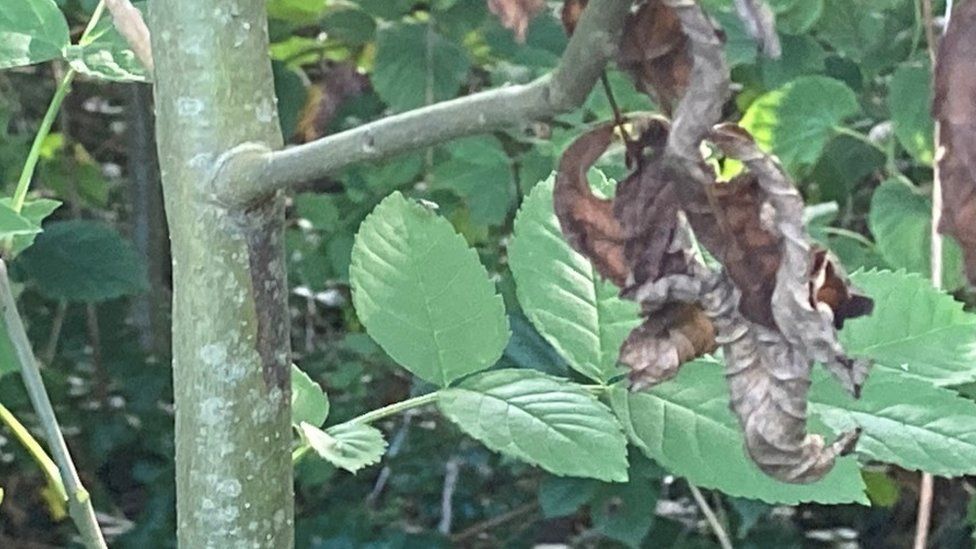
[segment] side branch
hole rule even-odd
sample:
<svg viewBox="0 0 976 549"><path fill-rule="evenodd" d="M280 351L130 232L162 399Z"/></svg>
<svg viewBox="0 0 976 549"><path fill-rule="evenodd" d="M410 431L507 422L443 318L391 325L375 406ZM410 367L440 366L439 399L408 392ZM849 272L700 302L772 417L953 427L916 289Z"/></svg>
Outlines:
<svg viewBox="0 0 976 549"><path fill-rule="evenodd" d="M233 204L246 204L277 190L330 174L350 165L366 161L377 160L465 136L489 132L566 112L581 105L599 78L606 64L616 53L620 33L632 2L628 0L592 0L585 10L558 66L550 73L528 84L498 88L398 114L288 149L273 152L245 146L229 151L218 165L214 174L218 199Z"/></svg>

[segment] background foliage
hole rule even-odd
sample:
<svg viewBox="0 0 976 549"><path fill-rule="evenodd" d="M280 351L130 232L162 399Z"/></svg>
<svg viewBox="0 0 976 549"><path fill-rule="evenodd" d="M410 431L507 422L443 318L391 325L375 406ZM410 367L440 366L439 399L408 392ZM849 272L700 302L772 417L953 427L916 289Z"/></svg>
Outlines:
<svg viewBox="0 0 976 549"><path fill-rule="evenodd" d="M913 523L918 469L953 478L938 481L933 546L971 547L970 475L976 474L974 333L973 296L964 289L959 249L947 241L943 295L927 282L933 157L929 61L916 3L911 0L776 0L783 59L763 59L725 0L702 2L726 31L726 50L738 92L729 112L779 156L807 198L809 231L842 258L858 285L877 301L874 316L849 322L842 334L846 349L879 361L860 401L850 401L826 375L816 378L811 396L815 431L837 433L859 424L865 432L857 455L842 460L827 479L809 486L784 485L765 477L745 458L719 366L707 359L688 365L677 379L640 395L617 387L616 349L637 320L637 311L563 242L551 209L551 172L562 151L588 124L612 116L605 94L597 89L579 111L551 120L352 168L292 195L287 234L295 373L295 421L303 443L295 453L298 547L528 546L541 542L567 542L583 546L715 547L687 483L711 490L709 500L738 547L832 546L855 540L864 547L907 546ZM173 536L172 402L163 305L168 302L166 235L147 229L145 189L154 189L138 165L153 145L136 118L147 102L126 83L144 78L109 26L97 27L88 44L65 45L81 34L96 1L61 0L53 11L31 15L33 43L26 53L0 48L10 66L56 59L63 61L0 72L0 182L9 196L59 75L69 66L81 74L43 148L34 192L21 217L0 220L23 252L13 264L30 330L69 441L115 547L164 546ZM523 83L553 69L567 41L551 5L532 21L523 45L477 0L269 0L271 47L283 132L298 143L397 112L509 83ZM62 546L73 530L27 453L5 430L0 452L0 546ZM0 401L31 426L33 414L9 361L0 361ZM623 110L655 108L613 69L608 79ZM346 421L393 402L431 403L367 424ZM623 174L620 154L601 163L593 185L607 193ZM0 32L20 16L12 11L0 15Z"/></svg>

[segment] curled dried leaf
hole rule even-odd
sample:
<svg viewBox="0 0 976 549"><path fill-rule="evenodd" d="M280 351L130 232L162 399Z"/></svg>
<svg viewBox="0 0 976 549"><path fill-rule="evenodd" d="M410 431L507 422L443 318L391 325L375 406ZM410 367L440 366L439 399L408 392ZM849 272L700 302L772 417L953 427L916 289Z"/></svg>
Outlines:
<svg viewBox="0 0 976 549"><path fill-rule="evenodd" d="M519 43L524 42L527 28L531 19L545 7L545 0L488 0L488 9L497 16L504 27L514 31L516 39Z"/></svg>
<svg viewBox="0 0 976 549"><path fill-rule="evenodd" d="M681 365L715 349L715 331L711 321L698 305L678 302L669 304L648 314L642 325L632 331L621 347L619 360L629 367L629 376L632 390L642 390L672 378L677 374Z"/></svg>
<svg viewBox="0 0 976 549"><path fill-rule="evenodd" d="M589 186L587 171L608 148L614 135L614 124L604 124L583 135L567 148L559 162L554 189L554 209L565 237L573 248L589 258L599 273L619 286L625 284L629 271L624 258L624 233L619 221L614 217L612 200L598 198Z"/></svg>
<svg viewBox="0 0 976 549"><path fill-rule="evenodd" d="M683 95L691 76L693 62L690 54L688 39L683 32L676 11L661 0L648 0L629 16L626 22L618 55L618 65L632 75L639 89L650 95L666 113L670 113Z"/></svg>
<svg viewBox="0 0 976 549"><path fill-rule="evenodd" d="M935 72L934 114L939 123L939 138L941 145L938 158L943 198L942 218L939 227L940 232L953 236L960 244L964 254L967 277L971 284L976 284L976 65L972 62L976 51L976 2L962 2L954 11L948 28L939 46Z"/></svg>
<svg viewBox="0 0 976 549"><path fill-rule="evenodd" d="M327 134L330 126L344 102L363 93L369 86L369 79L359 72L353 63L338 63L327 67L322 77L309 87L306 102L301 112L294 136L294 141L298 143L307 143Z"/></svg>
<svg viewBox="0 0 976 549"><path fill-rule="evenodd" d="M587 4L587 0L564 0L561 12L561 20L565 30L568 35L572 35L578 22L583 10Z"/></svg>

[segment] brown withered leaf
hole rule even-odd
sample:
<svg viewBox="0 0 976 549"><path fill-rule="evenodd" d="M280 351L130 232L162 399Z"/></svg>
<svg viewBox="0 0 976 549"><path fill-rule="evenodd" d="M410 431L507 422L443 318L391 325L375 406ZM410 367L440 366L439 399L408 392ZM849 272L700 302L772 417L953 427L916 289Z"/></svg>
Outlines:
<svg viewBox="0 0 976 549"><path fill-rule="evenodd" d="M587 4L587 0L564 0L561 12L561 20L565 30L568 35L572 35L578 22L583 10Z"/></svg>
<svg viewBox="0 0 976 549"><path fill-rule="evenodd" d="M369 86L369 79L359 72L353 63L337 63L327 67L321 77L309 87L306 102L302 109L293 139L297 143L306 143L326 135L331 124L344 102L364 92Z"/></svg>
<svg viewBox="0 0 976 549"><path fill-rule="evenodd" d="M639 89L650 95L658 104L663 112L670 114L681 98L690 81L693 65L688 39L683 31L675 10L662 0L648 0L629 16L625 25L618 55L618 65L633 77Z"/></svg>
<svg viewBox="0 0 976 549"><path fill-rule="evenodd" d="M614 201L600 199L593 194L586 179L586 172L610 144L614 129L612 124L605 124L580 137L566 150L559 165L554 192L554 207L564 234L572 247L589 258L597 271L621 287L623 297L636 298L628 293L670 275L688 275L690 243L684 238L678 218L678 204L671 185L660 177L659 161L667 135L667 122L658 118L643 118L633 122L639 134L637 147L650 152L639 161L637 170L619 185ZM620 361L629 367L634 384L645 386L662 381L676 374L681 364L715 349L715 335L710 322L697 305L671 302L670 297L659 301L644 296L641 300L645 322L632 332L621 348Z"/></svg>
<svg viewBox="0 0 976 549"><path fill-rule="evenodd" d="M841 272L838 264L828 251L815 248L811 276L809 281L811 306L815 308L826 306L831 312L835 329L842 329L846 319L869 315L873 310L873 300L853 291L845 275Z"/></svg>
<svg viewBox="0 0 976 549"><path fill-rule="evenodd" d="M530 20L545 7L545 0L488 0L488 7L491 12L498 17L504 27L514 31L517 42L523 43Z"/></svg>
<svg viewBox="0 0 976 549"><path fill-rule="evenodd" d="M641 390L673 378L678 372L681 365L715 349L715 332L712 322L698 305L676 302L648 313L644 322L630 333L620 349L620 362L628 366L630 383L633 390Z"/></svg>
<svg viewBox="0 0 976 549"><path fill-rule="evenodd" d="M558 166L554 188L554 209L565 237L574 249L589 258L600 275L622 287L626 282L629 270L624 257L624 237L623 228L613 214L613 201L596 197L588 184L587 173L589 169L610 146L614 133L614 124L604 124L581 136L566 149Z"/></svg>
<svg viewBox="0 0 976 549"><path fill-rule="evenodd" d="M943 199L942 217L939 227L940 232L953 236L960 244L964 254L967 277L971 284L976 284L976 65L973 61L976 57L976 2L961 2L953 13L947 30L939 45L935 73L934 115L938 121L940 149L937 154Z"/></svg>

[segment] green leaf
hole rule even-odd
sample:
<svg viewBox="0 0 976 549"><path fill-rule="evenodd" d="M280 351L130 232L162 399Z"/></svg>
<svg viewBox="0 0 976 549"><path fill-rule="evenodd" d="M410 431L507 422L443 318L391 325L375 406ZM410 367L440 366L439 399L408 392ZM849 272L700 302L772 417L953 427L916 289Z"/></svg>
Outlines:
<svg viewBox="0 0 976 549"><path fill-rule="evenodd" d="M781 31L792 34L801 34L807 32L820 18L824 10L824 0L771 0L769 3L776 16L776 25Z"/></svg>
<svg viewBox="0 0 976 549"><path fill-rule="evenodd" d="M350 45L362 45L372 41L376 31L376 24L373 18L362 10L350 8L329 11L322 20L321 27L328 35L330 39L335 39Z"/></svg>
<svg viewBox="0 0 976 549"><path fill-rule="evenodd" d="M918 161L931 167L934 157L934 124L931 111L932 97L931 81L932 77L930 68L927 63L925 66L911 65L902 65L895 71L890 84L888 101L895 134L902 146Z"/></svg>
<svg viewBox="0 0 976 549"><path fill-rule="evenodd" d="M368 424L348 422L331 427L324 431L307 423L301 423L299 427L309 446L321 457L338 467L354 473L367 466L379 463L386 450L387 444L381 432Z"/></svg>
<svg viewBox="0 0 976 549"><path fill-rule="evenodd" d="M57 209L62 203L57 200L42 198L25 201L21 210L20 215L39 229L43 221ZM16 256L32 245L39 231L33 233L16 235L13 238L12 256ZM0 204L9 207L12 201L10 198L1 198Z"/></svg>
<svg viewBox="0 0 976 549"><path fill-rule="evenodd" d="M684 365L677 378L645 392L631 393L621 387L614 388L611 394L611 403L630 438L646 455L676 475L684 477L697 486L716 489L731 495L762 500L771 503L796 504L801 502L840 503L867 503L857 462L852 458L840 458L831 472L822 480L812 484L802 485L782 483L762 473L746 455L740 427L728 408L729 397L721 366L713 362L695 361Z"/></svg>
<svg viewBox="0 0 976 549"><path fill-rule="evenodd" d="M53 0L12 0L4 2L4 6L0 13L0 69L33 64L61 57L63 50L70 42L68 25L63 15Z"/></svg>
<svg viewBox="0 0 976 549"><path fill-rule="evenodd" d="M895 464L903 468L928 472L940 476L962 476L976 473L976 402L960 397L957 393L891 370L878 370L873 372L864 386L860 399L853 399L825 373L818 371L810 398L814 411L834 430L846 430L860 426L862 434L857 447L858 453L870 459ZM938 339L928 339L929 347L939 347Z"/></svg>
<svg viewBox="0 0 976 549"><path fill-rule="evenodd" d="M20 371L20 364L15 350L8 334L9 333L6 322L1 316L0 319L0 378L9 373Z"/></svg>
<svg viewBox="0 0 976 549"><path fill-rule="evenodd" d="M537 495L544 518L554 518L566 516L576 513L582 506L590 502L597 494L603 484L596 480L586 478L566 477L547 475L541 481Z"/></svg>
<svg viewBox="0 0 976 549"><path fill-rule="evenodd" d="M84 44L67 46L65 54L71 67L81 74L97 79L121 82L148 82L152 78L125 40L117 30L110 17L106 17L98 22Z"/></svg>
<svg viewBox="0 0 976 549"><path fill-rule="evenodd" d="M659 469L646 458L639 456L633 462L629 472L630 480L625 483L603 483L589 506L594 529L608 538L619 541L631 548L639 547L651 528L655 515L655 509L660 489Z"/></svg>
<svg viewBox="0 0 976 549"><path fill-rule="evenodd" d="M854 273L851 278L856 286L874 299L874 311L870 316L847 320L839 336L844 347L852 355L866 356L876 360L875 370L888 370L939 385L956 385L976 380L976 315L963 311L963 305L948 295L933 288L930 282L918 275L903 272L871 271Z"/></svg>
<svg viewBox="0 0 976 549"><path fill-rule="evenodd" d="M350 276L356 312L369 333L392 358L422 379L444 386L461 377L488 368L501 356L509 337L508 324L503 304L477 255L453 229L448 222L420 204L406 199L397 192L384 199L362 223L353 248Z"/></svg>
<svg viewBox="0 0 976 549"><path fill-rule="evenodd" d="M609 481L625 481L627 477L626 439L620 431L620 426L609 410L592 395L578 385L531 370L495 370L480 374L441 392L438 402L441 411L465 432L491 449L540 467L554 474L593 478Z"/></svg>
<svg viewBox="0 0 976 549"><path fill-rule="evenodd" d="M4 239L17 236L31 235L35 235L41 231L41 227L19 213L15 212L7 202L0 202L0 239Z"/></svg>
<svg viewBox="0 0 976 549"><path fill-rule="evenodd" d="M47 224L43 233L38 236L33 246L27 249L18 259L20 266L41 293L50 299L89 302L96 302L139 293L147 289L148 285L145 264L128 241L112 228L97 222L84 220L72 220Z"/></svg>
<svg viewBox="0 0 976 549"><path fill-rule="evenodd" d="M829 139L834 135L834 128L844 120L860 111L856 94L842 82L825 76L805 76L797 79L782 87L762 95L749 106L740 123L744 127L751 132L760 146L778 156L787 170L796 175L805 167L815 165Z"/></svg>
<svg viewBox="0 0 976 549"><path fill-rule="evenodd" d="M901 491L899 485L885 473L880 471L875 471L863 470L862 473L867 489L867 494L873 507L893 507L899 500Z"/></svg>
<svg viewBox="0 0 976 549"><path fill-rule="evenodd" d="M321 387L296 365L292 364L291 372L292 376L292 394L291 398L292 412L292 423L296 425L307 423L317 427L323 425L327 418L330 406L328 397Z"/></svg>
<svg viewBox="0 0 976 549"><path fill-rule="evenodd" d="M267 10L269 18L279 19L296 23L308 23L317 19L326 8L327 0L268 0L267 5Z"/></svg>
<svg viewBox="0 0 976 549"><path fill-rule="evenodd" d="M303 76L299 72L288 67L283 61L272 60L272 71L274 82L275 95L277 99L277 111L282 133L285 138L294 135L301 112L305 105L308 93Z"/></svg>
<svg viewBox="0 0 976 549"><path fill-rule="evenodd" d="M899 179L889 179L881 184L873 193L869 215L868 225L875 238L878 252L892 268L926 275L930 274L931 234L931 201L929 197L917 191L912 185ZM965 285L961 250L953 239L945 239L943 243L943 287L952 291Z"/></svg>
<svg viewBox="0 0 976 549"><path fill-rule="evenodd" d="M617 287L602 279L587 259L570 248L563 236L553 210L552 200L553 182L551 178L536 186L523 204L515 220L513 239L509 247L509 261L517 286L517 295L526 315L547 341L563 355L574 369L596 381L605 382L622 372L617 363L619 347L632 329L639 323L637 304L619 299Z"/></svg>
<svg viewBox="0 0 976 549"><path fill-rule="evenodd" d="M475 137L460 140L446 147L451 155L450 159L438 163L432 172L433 187L452 190L467 203L473 222L481 225L498 226L504 223L511 207L515 192L511 162L497 139L493 137Z"/></svg>
<svg viewBox="0 0 976 549"><path fill-rule="evenodd" d="M825 60L827 55L823 48L816 40L809 36L801 36L783 35L781 38L782 54L779 59L761 58L760 69L764 85L770 88L777 88L803 75L822 73L825 69Z"/></svg>
<svg viewBox="0 0 976 549"><path fill-rule="evenodd" d="M469 70L470 63L464 51L456 44L431 30L424 24L398 24L379 30L377 38L377 50L372 83L379 96L395 111L406 111L428 103L427 88L430 83L430 102L434 103L455 97Z"/></svg>
<svg viewBox="0 0 976 549"><path fill-rule="evenodd" d="M335 195L315 193L300 193L293 198L297 214L302 218L308 221L317 230L331 232L338 227L340 220L340 212Z"/></svg>

